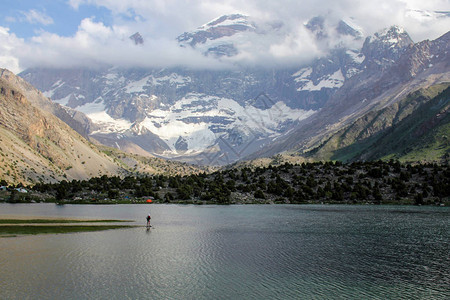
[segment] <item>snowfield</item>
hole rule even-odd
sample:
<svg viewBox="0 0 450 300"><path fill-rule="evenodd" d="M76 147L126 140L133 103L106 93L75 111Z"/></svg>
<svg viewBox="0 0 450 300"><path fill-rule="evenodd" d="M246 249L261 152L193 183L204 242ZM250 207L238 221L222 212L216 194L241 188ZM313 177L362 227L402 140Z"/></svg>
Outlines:
<svg viewBox="0 0 450 300"><path fill-rule="evenodd" d="M239 129L243 134L252 134L257 133L266 136L277 137L284 122L294 122L311 116L315 111L307 111L299 109L291 109L282 102L278 102L268 109L260 109L250 105L243 106L231 99L195 93L191 93L169 108L157 109L148 114L146 118L140 124L165 141L174 153L178 152L175 145L180 138L187 143L187 153L203 151L216 143L218 138L233 130Z"/></svg>

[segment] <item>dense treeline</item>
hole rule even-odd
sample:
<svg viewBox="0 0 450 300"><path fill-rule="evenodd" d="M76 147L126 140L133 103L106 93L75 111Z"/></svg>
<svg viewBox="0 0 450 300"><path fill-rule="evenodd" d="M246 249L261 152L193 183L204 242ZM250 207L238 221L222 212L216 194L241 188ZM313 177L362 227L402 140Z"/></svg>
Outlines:
<svg viewBox="0 0 450 300"><path fill-rule="evenodd" d="M285 164L276 166L249 168L248 167L227 169L209 174L201 174L185 176L167 176L161 175L123 178L102 176L83 181L64 181L54 184L37 184L30 189L56 201L79 203L129 203L144 202L150 198L155 202L174 203L184 202L191 203L215 203L220 204L243 203L370 203L381 204L385 203L412 204L449 204L450 190L450 171L448 165L427 164L403 165L396 161L377 161L373 162L356 162L349 164L337 162L324 162L296 164Z"/></svg>

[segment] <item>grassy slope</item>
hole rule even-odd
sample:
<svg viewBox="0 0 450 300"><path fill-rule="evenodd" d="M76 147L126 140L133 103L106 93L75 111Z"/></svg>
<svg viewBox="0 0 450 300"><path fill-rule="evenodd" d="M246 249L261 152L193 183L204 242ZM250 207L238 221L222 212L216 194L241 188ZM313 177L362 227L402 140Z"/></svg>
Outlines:
<svg viewBox="0 0 450 300"><path fill-rule="evenodd" d="M450 90L448 88L450 84L441 84L411 94L405 99L395 104L378 111L371 111L351 125L338 132L308 154L311 158L319 160L339 160L344 161L386 159L394 158L403 161L442 161L448 156L449 148L448 138L449 134L448 107Z"/></svg>
<svg viewBox="0 0 450 300"><path fill-rule="evenodd" d="M408 152L404 155L399 157L399 160L407 162L410 161L435 161L439 158L449 159L450 151L449 152L450 140L449 141L450 133L450 122L448 114L446 123L440 126L414 144L412 150ZM386 159L390 158L388 155ZM427 146L420 146L425 145Z"/></svg>
<svg viewBox="0 0 450 300"><path fill-rule="evenodd" d="M450 135L450 116L448 113L450 106L450 91L448 88L445 97L438 97L423 105L420 110L415 112L397 127L393 129L391 133L383 136L377 141L377 146L372 149L373 154L368 158L396 159L407 162L416 161L441 161L448 159L448 155L450 151L450 144L448 138ZM387 151L380 145L391 145L391 151Z"/></svg>

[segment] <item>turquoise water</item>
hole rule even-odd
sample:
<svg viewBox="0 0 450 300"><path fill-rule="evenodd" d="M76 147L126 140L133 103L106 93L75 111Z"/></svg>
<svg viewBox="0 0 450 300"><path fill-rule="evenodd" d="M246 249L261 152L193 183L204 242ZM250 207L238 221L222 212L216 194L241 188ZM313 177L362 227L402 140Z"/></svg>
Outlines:
<svg viewBox="0 0 450 300"><path fill-rule="evenodd" d="M450 299L450 212L449 208L377 206L303 206L279 205L225 206L131 205L101 206L84 206L36 204L17 205L0 204L0 216L38 216L123 219L134 220L140 225L145 225L145 215L151 211L153 228L148 231L144 227L98 232L51 235L27 236L0 239L0 299Z"/></svg>

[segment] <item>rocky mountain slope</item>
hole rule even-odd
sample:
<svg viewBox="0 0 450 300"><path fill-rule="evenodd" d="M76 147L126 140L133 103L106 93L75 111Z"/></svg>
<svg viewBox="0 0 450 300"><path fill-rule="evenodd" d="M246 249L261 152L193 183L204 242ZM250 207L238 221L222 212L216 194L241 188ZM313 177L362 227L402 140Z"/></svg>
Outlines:
<svg viewBox="0 0 450 300"><path fill-rule="evenodd" d="M20 89L14 82L17 78L11 73L4 70L0 82L0 118L1 160L0 177L11 182L34 182L52 180L57 181L65 178L78 179L107 174L120 174L123 170L109 158L100 152L66 124L52 114L35 107L29 99L25 96L27 92Z"/></svg>
<svg viewBox="0 0 450 300"><path fill-rule="evenodd" d="M110 66L97 70L79 69L64 70L46 69L31 69L19 74L55 102L85 114L91 121L79 122L90 138L125 151L143 155L156 156L209 165L231 163L238 160L272 155L291 149L301 154L316 147L338 131L372 110L377 110L395 103L417 89L449 81L448 34L435 41L426 41L415 44L404 29L395 25L367 37L351 20L330 21L321 16L313 18L304 25L314 43L327 50L325 55L307 63L301 62L282 67L251 67L240 65L240 58L252 49L266 46L267 41L284 38L283 22L266 24L243 15L236 14L219 17L191 32L186 32L177 38L181 47L190 48L221 61L236 62L235 68L204 70L196 70L183 68L149 69L129 69ZM84 120L78 115L77 121Z"/></svg>
<svg viewBox="0 0 450 300"><path fill-rule="evenodd" d="M4 69L0 69L0 77L8 81L13 86L18 88L32 105L52 114L62 120L81 135L86 138L88 138L88 133L97 128L93 122L82 113L68 107L64 107L51 101L51 100L44 96L42 92L38 90L32 85L18 76L15 76L11 71Z"/></svg>
<svg viewBox="0 0 450 300"><path fill-rule="evenodd" d="M70 119L65 109L56 105L25 81L7 70L1 68L0 73L0 171L0 178L11 183L21 183L26 184L38 182L53 182L65 179L86 179L92 177L105 175L146 174L190 174L201 171L197 168L176 162L169 163L157 158L146 158L126 154L114 149L101 148L89 142L60 119L53 115L58 113Z"/></svg>

